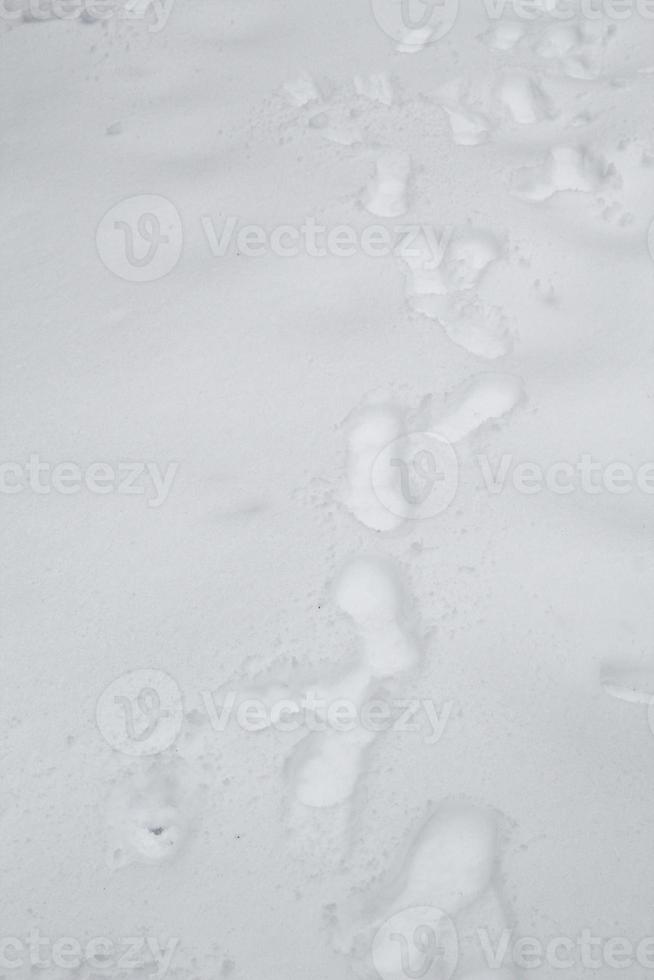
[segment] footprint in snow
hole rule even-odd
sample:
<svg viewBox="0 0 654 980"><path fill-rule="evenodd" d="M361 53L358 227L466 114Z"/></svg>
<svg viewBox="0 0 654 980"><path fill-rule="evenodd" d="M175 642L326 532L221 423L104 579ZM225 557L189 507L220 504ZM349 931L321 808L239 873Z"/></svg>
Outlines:
<svg viewBox="0 0 654 980"><path fill-rule="evenodd" d="M509 373L481 373L463 384L448 401L446 409L433 426L433 431L442 438L455 444L466 438L487 423L497 421L510 413L525 400L524 384L520 378Z"/></svg>
<svg viewBox="0 0 654 980"><path fill-rule="evenodd" d="M182 848L188 836L191 813L191 797L172 773L156 769L150 773L133 776L121 785L116 787L110 798L107 812L109 844L107 858L110 867L117 869L132 863L158 864L174 859Z"/></svg>
<svg viewBox="0 0 654 980"><path fill-rule="evenodd" d="M547 200L559 192L575 192L585 194L597 192L608 179L608 168L606 162L594 156L591 151L582 146L572 146L561 145L552 148L543 162L539 166L523 168L516 172L512 180L512 194L524 200L539 202Z"/></svg>
<svg viewBox="0 0 654 980"><path fill-rule="evenodd" d="M355 75L351 84L336 86L327 81L319 84L309 75L305 73L284 83L282 91L287 103L301 112L304 124L328 141L345 146L351 146L363 142L361 119L376 106L390 107L394 100L394 92L390 77L385 73L381 72L368 75Z"/></svg>
<svg viewBox="0 0 654 980"><path fill-rule="evenodd" d="M498 847L498 830L494 813L466 802L446 801L439 806L420 827L388 881L338 915L334 943L337 950L350 956L354 971L365 977L379 975L385 980L406 976L407 958L422 960L425 976L434 964L424 962L429 949L435 955L439 949L441 975L449 978L456 968L459 958L459 932L464 934L470 929L464 917L461 928L457 929L460 915L469 916L474 922L473 907L482 900L481 914L477 916L477 925L487 926L490 909L496 922L504 922L493 883Z"/></svg>
<svg viewBox="0 0 654 980"><path fill-rule="evenodd" d="M520 68L514 68L495 73L482 75L473 72L450 80L438 88L437 93L438 103L447 115L453 141L459 145L476 146L492 138L496 139L507 131L514 138L516 125L525 128L556 117L557 113L552 100L545 90L539 76Z"/></svg>
<svg viewBox="0 0 654 980"><path fill-rule="evenodd" d="M513 122L522 125L532 125L546 119L552 118L555 114L550 101L537 80L528 73L520 70L504 72L496 89L496 95L500 104Z"/></svg>
<svg viewBox="0 0 654 980"><path fill-rule="evenodd" d="M372 479L375 460L386 447L401 437L406 431L402 409L386 396L375 393L366 398L363 404L354 410L345 422L347 448L345 485L341 493L341 501L354 517L367 527L377 531L392 531L403 523L407 510L407 504L400 492L391 485L380 489L392 495L394 505L390 508L382 504L378 490Z"/></svg>
<svg viewBox="0 0 654 980"><path fill-rule="evenodd" d="M310 693L321 698L328 706L344 700L355 712L354 724L342 727L331 723L305 737L295 748L287 766L290 794L289 826L306 843L318 842L327 833L333 850L341 851L349 820L349 807L345 807L355 794L365 768L366 753L378 734L372 726L362 723L364 705L375 696L381 682L386 684L418 663L418 649L407 622L402 584L394 564L388 560L365 556L350 559L338 574L332 590L335 603L353 622L359 642L358 663L334 686L317 685ZM330 809L329 818L316 819L316 811Z"/></svg>
<svg viewBox="0 0 654 980"><path fill-rule="evenodd" d="M418 651L407 622L407 604L403 586L396 565L390 560L368 556L351 558L345 565L336 579L333 589L335 603L352 619L358 635L364 660L372 676L379 678L389 677L414 667L418 660Z"/></svg>
<svg viewBox="0 0 654 980"><path fill-rule="evenodd" d="M387 73L373 73L369 75L354 75L354 86L356 94L372 102L376 102L389 107L393 104L394 98L393 86L390 78Z"/></svg>
<svg viewBox="0 0 654 980"><path fill-rule="evenodd" d="M549 75L557 75L580 80L592 80L601 76L605 66L607 45L616 34L616 25L603 23L582 18L564 23L545 14L541 18L530 22L505 20L497 24L482 37L491 50L505 53L514 51L527 56L531 53L543 61Z"/></svg>
<svg viewBox="0 0 654 980"><path fill-rule="evenodd" d="M405 214L408 208L408 184L411 172L411 161L409 155L402 151L386 151L377 158L374 175L371 179L363 194L362 203L368 212L381 217L397 217Z"/></svg>
<svg viewBox="0 0 654 980"><path fill-rule="evenodd" d="M405 250L401 257L406 266L406 294L409 305L415 311L440 322L452 341L477 356L494 359L510 352L512 341L503 310L498 306L484 302L478 291L487 270L502 257L503 251L498 241L491 232L466 230L453 233L441 241L438 251L422 231L410 251Z"/></svg>
<svg viewBox="0 0 654 980"><path fill-rule="evenodd" d="M535 39L533 46L534 53L545 61L549 70L572 79L585 80L594 80L601 76L605 67L607 46L609 42L616 35L615 25L608 25L577 22L568 24L548 24Z"/></svg>

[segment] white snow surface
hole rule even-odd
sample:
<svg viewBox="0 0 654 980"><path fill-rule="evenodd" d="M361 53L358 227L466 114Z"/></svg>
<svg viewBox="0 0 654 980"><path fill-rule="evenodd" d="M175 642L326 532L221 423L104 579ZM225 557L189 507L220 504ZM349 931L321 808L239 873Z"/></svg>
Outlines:
<svg viewBox="0 0 654 980"><path fill-rule="evenodd" d="M3 358L2 384L3 638L0 833L3 980L169 977L173 980L345 980L580 978L643 980L654 967L613 965L523 968L509 957L492 969L480 950L479 930L521 938L623 937L634 946L653 935L654 695L654 231L654 18L587 16L588 1L562 22L540 1L526 18L502 3L462 0L449 30L439 18L396 30L399 6L390 0L172 0L170 7L113 3L109 16L62 17L25 0L7 0L0 15L2 128ZM364 710L371 702L423 704L410 730L312 730L305 712L308 697ZM86 960L63 966L52 947L65 936L82 945L103 936L124 954L127 936L141 938L137 962L115 956L101 974ZM356 235L353 255L283 250L307 220ZM57 464L122 475L115 485L64 490ZM216 242L229 219L269 236L261 254ZM442 939L446 972L416 968L424 935ZM406 242L379 255L359 243L373 225ZM234 717L249 698L267 715L254 726ZM616 490L615 466L641 473L639 485ZM599 469L591 486L575 467L590 456ZM398 958L398 936L412 945L412 973ZM28 945L30 929L47 938L36 963ZM146 938L172 953L159 970Z"/></svg>

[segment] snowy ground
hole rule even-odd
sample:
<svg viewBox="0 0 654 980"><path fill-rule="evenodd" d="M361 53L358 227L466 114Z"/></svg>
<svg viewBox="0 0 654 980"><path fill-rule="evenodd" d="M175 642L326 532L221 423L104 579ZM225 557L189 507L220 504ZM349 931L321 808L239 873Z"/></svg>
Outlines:
<svg viewBox="0 0 654 980"><path fill-rule="evenodd" d="M5 0L1 12L5 352L3 369L4 659L2 694L2 918L0 976L7 978L170 978L448 980L469 977L641 979L654 974L652 841L654 720L652 503L654 490L654 258L654 22L652 3L561 3L570 20L545 0L400 5L392 0L185 0L124 6Z"/></svg>

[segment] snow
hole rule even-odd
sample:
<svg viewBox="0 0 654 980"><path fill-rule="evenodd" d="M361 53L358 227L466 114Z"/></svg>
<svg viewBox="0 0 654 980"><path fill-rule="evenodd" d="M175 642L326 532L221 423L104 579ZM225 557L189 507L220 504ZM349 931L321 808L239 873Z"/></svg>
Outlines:
<svg viewBox="0 0 654 980"><path fill-rule="evenodd" d="M651 936L654 709L651 515L654 490L652 305L654 298L654 19L646 2L565 2L467 0L402 4L247 0L99 1L7 0L0 11L3 84L3 539L2 922L0 975L13 980L159 977L245 980L439 977L514 980L524 975L643 979ZM563 939L574 965L558 966L551 949L535 969L521 963L520 940L546 944ZM587 966L584 929L598 938L599 966ZM628 966L616 967L615 938L632 944Z"/></svg>

